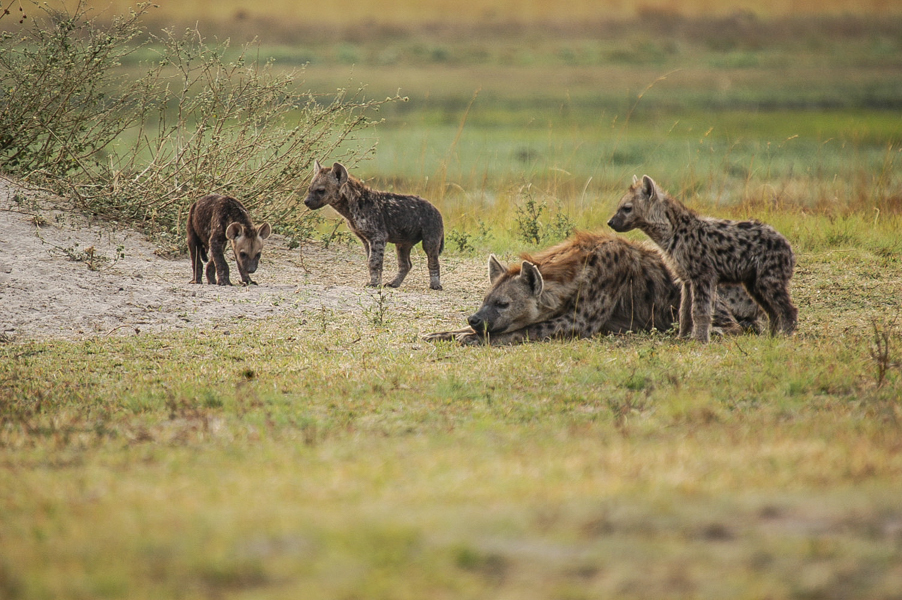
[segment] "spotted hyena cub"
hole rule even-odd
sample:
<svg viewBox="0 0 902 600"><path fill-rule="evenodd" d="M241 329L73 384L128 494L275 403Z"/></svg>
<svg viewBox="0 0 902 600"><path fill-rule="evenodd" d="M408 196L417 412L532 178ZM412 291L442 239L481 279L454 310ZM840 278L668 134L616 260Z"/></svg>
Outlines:
<svg viewBox="0 0 902 600"><path fill-rule="evenodd" d="M399 287L412 267L410 253L413 246L421 242L427 258L431 289L441 290L439 256L444 247L443 219L437 208L420 197L373 190L351 175L342 164L336 163L331 167L322 167L317 160L305 204L308 208L316 210L328 204L346 219L350 229L362 242L367 254L370 279L368 286L376 287L381 285L384 255L386 243L395 243L398 262L398 273L388 286Z"/></svg>
<svg viewBox="0 0 902 600"><path fill-rule="evenodd" d="M187 227L187 242L192 262L193 278L190 283L202 284L203 263L207 262L206 277L209 284L230 285L229 268L224 256L224 249L228 240L231 244L242 282L246 285L256 283L249 277L257 269L263 246L263 241L271 234L271 227L267 222L258 228L254 226L246 209L237 199L216 194L210 194L195 202L189 209Z"/></svg>
<svg viewBox="0 0 902 600"><path fill-rule="evenodd" d="M734 221L700 216L660 189L650 177L644 176L641 181L634 177L633 184L619 204L617 211L607 224L616 231L623 232L638 228L647 234L664 252L682 283L682 295L679 324L680 336L708 342L714 291L718 283L741 284L769 317L770 333L792 334L797 326L797 310L791 300L788 287L795 265L795 257L787 240L773 228L758 221Z"/></svg>

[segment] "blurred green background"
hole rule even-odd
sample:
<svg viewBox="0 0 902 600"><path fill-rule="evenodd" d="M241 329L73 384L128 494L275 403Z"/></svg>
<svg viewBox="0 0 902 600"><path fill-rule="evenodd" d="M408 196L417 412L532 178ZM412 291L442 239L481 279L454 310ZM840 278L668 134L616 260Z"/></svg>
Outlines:
<svg viewBox="0 0 902 600"><path fill-rule="evenodd" d="M704 2L533 2L407 2L272 2L253 5L231 1L166 3L148 13L151 29L197 27L211 42L229 40L234 49L255 40L251 57L274 61L275 70L302 69L303 85L320 94L363 85L369 98L402 95L410 100L389 104L376 117L384 121L355 143L377 143L376 150L355 172L376 185L425 195L438 204L456 227L473 227L481 220L506 221L525 185L568 212L577 226L597 227L633 174L649 173L674 194L717 204L792 205L831 212L880 209L894 212L899 202L898 160L902 138L902 2ZM100 15L125 10L127 2L94 2ZM150 58L151 49L134 60Z"/></svg>

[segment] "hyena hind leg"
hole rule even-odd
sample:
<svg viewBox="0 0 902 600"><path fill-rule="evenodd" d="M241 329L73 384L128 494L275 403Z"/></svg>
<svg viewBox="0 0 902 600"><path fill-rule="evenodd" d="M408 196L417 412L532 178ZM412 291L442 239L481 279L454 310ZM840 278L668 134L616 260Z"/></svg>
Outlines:
<svg viewBox="0 0 902 600"><path fill-rule="evenodd" d="M772 302L772 298L766 289L758 282L753 283L745 286L750 296L754 299L767 315L769 320L768 327L769 333L772 337L780 331L780 314Z"/></svg>
<svg viewBox="0 0 902 600"><path fill-rule="evenodd" d="M775 281L764 284L759 283L757 287L758 296L752 295L762 306L770 319L769 330L771 335L783 334L790 335L797 329L798 310L792 303L786 284Z"/></svg>
<svg viewBox="0 0 902 600"><path fill-rule="evenodd" d="M430 288L434 290L443 290L440 279L440 268L439 255L441 251L442 243L441 238L438 242L423 240L423 249L427 256L427 263L430 279Z"/></svg>
<svg viewBox="0 0 902 600"><path fill-rule="evenodd" d="M398 243L396 246L396 251L398 266L398 272L394 279L386 285L395 288L399 287L404 280L411 269L412 265L410 257L412 246L411 244L406 244Z"/></svg>

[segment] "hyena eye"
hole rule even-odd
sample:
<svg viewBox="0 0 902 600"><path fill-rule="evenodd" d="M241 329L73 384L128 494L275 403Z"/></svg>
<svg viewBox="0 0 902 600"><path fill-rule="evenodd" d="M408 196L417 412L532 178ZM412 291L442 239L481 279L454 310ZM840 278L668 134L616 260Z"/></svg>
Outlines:
<svg viewBox="0 0 902 600"><path fill-rule="evenodd" d="M629 213L631 212L633 208L632 205L624 205L621 209L621 211L625 213Z"/></svg>
<svg viewBox="0 0 902 600"><path fill-rule="evenodd" d="M244 259L247 257L247 253L245 251L241 251L239 254L242 259Z"/></svg>
<svg viewBox="0 0 902 600"><path fill-rule="evenodd" d="M255 260L259 260L261 256L261 253L258 252L255 257Z"/></svg>
<svg viewBox="0 0 902 600"><path fill-rule="evenodd" d="M495 303L495 307L499 309L505 309L509 307L510 306L510 302L506 301L496 301Z"/></svg>

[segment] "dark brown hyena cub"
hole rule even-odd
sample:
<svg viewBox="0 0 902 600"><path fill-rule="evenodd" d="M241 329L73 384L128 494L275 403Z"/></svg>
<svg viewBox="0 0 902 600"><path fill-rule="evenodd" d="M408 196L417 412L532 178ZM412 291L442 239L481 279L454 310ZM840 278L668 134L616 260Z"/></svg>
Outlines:
<svg viewBox="0 0 902 600"><path fill-rule="evenodd" d="M444 247L443 219L438 209L427 201L417 196L377 191L369 188L358 179L350 175L345 167L337 162L331 167L322 167L317 160L305 204L309 208L315 210L329 204L346 219L350 229L361 241L367 254L370 279L368 286L375 287L381 285L383 264L386 243L395 243L398 262L398 273L388 286L399 287L411 268L410 253L413 246L422 241L422 246L427 258L431 289L441 290L439 256Z"/></svg>
<svg viewBox="0 0 902 600"><path fill-rule="evenodd" d="M230 285L229 268L224 256L224 250L227 239L231 242L241 279L244 284L256 284L249 276L256 271L263 247L263 241L271 234L271 227L267 222L259 228L255 228L247 211L241 203L233 198L211 193L197 201L190 207L187 222L187 242L192 262L193 278L190 283L202 284L203 263L207 262L206 277L209 284Z"/></svg>
<svg viewBox="0 0 902 600"><path fill-rule="evenodd" d="M789 286L795 264L795 257L788 241L772 227L756 220L736 221L700 216L660 189L650 177L644 176L641 181L634 177L632 186L620 202L617 211L608 223L615 231L623 232L638 228L647 234L664 252L682 283L682 295L679 324L680 336L690 336L699 341L708 342L715 288L720 283L742 284L750 295L769 316L771 333L793 334L797 326L797 310L790 299Z"/></svg>

